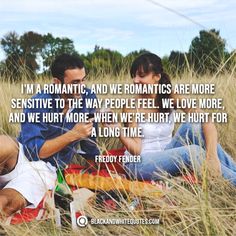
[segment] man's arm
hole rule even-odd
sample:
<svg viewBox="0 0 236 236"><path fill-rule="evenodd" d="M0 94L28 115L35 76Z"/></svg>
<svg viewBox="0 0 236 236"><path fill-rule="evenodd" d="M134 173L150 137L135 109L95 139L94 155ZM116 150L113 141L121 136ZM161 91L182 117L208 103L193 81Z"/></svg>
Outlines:
<svg viewBox="0 0 236 236"><path fill-rule="evenodd" d="M43 121L42 116L40 116L40 122L29 122L26 114L26 121L21 124L21 132L18 140L23 144L25 152L28 158L35 161L39 159L45 159L59 152L75 141L86 138L90 137L92 131L93 123L91 118L90 121L92 122L84 123L77 123L74 127L63 134L61 131L63 128L57 125L49 124ZM31 113L40 113L40 114L52 112L52 110L46 108L44 109L35 108L31 109L24 109L24 114ZM50 95L40 94L33 97L34 98L39 98L43 99L54 98ZM95 94L90 94L89 92L89 96L94 99L96 99ZM88 112L90 113L94 111L87 110L82 112ZM57 112L61 112L54 108L53 112Z"/></svg>
<svg viewBox="0 0 236 236"><path fill-rule="evenodd" d="M42 146L39 152L39 157L40 159L44 159L47 158L60 151L68 145L73 142L81 139L89 137L91 134L93 126L93 122L88 122L90 123L80 123L75 125L72 130L69 131L57 137L50 140L46 140Z"/></svg>

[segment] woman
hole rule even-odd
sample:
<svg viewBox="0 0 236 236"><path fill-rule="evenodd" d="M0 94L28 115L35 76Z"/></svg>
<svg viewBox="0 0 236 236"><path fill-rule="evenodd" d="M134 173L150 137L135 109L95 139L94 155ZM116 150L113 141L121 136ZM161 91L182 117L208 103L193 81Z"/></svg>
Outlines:
<svg viewBox="0 0 236 236"><path fill-rule="evenodd" d="M173 138L172 133L174 128L173 113L172 109L164 109L162 105L162 98L173 98L176 105L177 100L184 99L179 95L172 93L166 94L141 94L137 95L137 99L151 98L155 99L155 103L158 108L146 109L142 108L136 109L124 109L124 112L130 113L137 112L148 114L149 113L169 113L169 122L163 123L156 123L152 122L138 123L134 121L128 124L129 127L142 127L144 138L125 137L121 131L120 139L127 149L126 155L141 155L141 163L126 163L125 167L129 173L140 179L148 180L155 179L160 179L164 171L173 176L180 175L183 164L186 166L199 168L202 163L203 157L206 161L206 166L212 176L217 176L222 175L236 186L236 164L233 160L222 148L217 142L217 132L213 123L209 122L208 123L196 124L185 123L180 126ZM132 79L135 84L160 84L157 86L171 84L169 77L163 70L161 59L157 55L150 53L145 53L134 60L130 70ZM203 112L198 109L183 109L185 113L194 112Z"/></svg>

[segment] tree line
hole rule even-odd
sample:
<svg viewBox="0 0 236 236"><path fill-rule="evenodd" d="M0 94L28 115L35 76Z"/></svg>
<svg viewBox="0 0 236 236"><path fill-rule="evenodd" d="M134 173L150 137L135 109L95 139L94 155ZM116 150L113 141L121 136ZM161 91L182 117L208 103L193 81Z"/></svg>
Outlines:
<svg viewBox="0 0 236 236"><path fill-rule="evenodd" d="M86 68L93 74L103 73L107 73L116 75L122 72L127 73L132 62L137 56L147 51L143 49L137 51L133 51L124 56L117 51L104 48L96 45L93 51L86 54L80 54L76 50L73 41L66 37L55 37L50 33L43 35L32 31L26 32L22 35L18 35L15 31L8 33L1 38L1 46L6 55L6 59L0 63L1 76L17 82L23 75L29 78L33 79L41 66L41 73L48 74L50 65L56 56L63 53L77 54L84 60ZM226 41L220 36L220 32L214 29L208 31L202 30L191 42L188 52L171 51L170 55L162 57L165 70L172 75L179 75L185 71L192 71L197 74L214 73L231 69L235 64L235 51L229 52L226 49Z"/></svg>

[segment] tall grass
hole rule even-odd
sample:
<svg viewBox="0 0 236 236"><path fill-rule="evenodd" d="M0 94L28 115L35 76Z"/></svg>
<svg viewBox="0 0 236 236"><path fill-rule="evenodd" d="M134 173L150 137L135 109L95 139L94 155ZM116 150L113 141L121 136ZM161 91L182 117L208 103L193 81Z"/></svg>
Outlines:
<svg viewBox="0 0 236 236"><path fill-rule="evenodd" d="M135 225L137 226L124 225L90 226L79 230L79 232L72 232L70 228L60 229L56 229L53 219L43 222L31 222L33 223L14 226L2 226L5 233L9 235L94 235L183 235L236 235L236 189L221 178L211 181L206 176L202 176L202 185L183 185L176 179L169 180L172 187L171 190L167 191L164 198L155 198L148 195L141 198L142 207L134 211L130 212L127 206L127 202L120 202L120 210L116 211L103 211L92 199L87 205L85 210L88 215L94 218L160 218L161 222L160 225ZM224 106L229 118L227 124L216 124L218 132L218 137L219 141L226 151L236 160L236 97L235 93L236 89L236 80L234 71L230 74L221 74L216 77L207 75L200 78L193 75L193 73L186 73L181 77L172 78L173 84L178 83L216 83L216 94L212 96L223 98ZM19 124L9 124L8 119L9 113L12 112L10 105L11 98L15 98L26 97L20 93L20 84L28 82L23 79L21 83L11 83L6 81L1 81L0 92L0 133L9 135L15 137L18 135L20 128ZM129 76L125 74L116 77L108 75L104 77L98 76L88 79L88 86L94 83L131 83ZM100 139L99 142L103 144L108 149L117 147L120 143L115 139ZM38 78L37 83L41 83L50 82L49 78ZM111 97L111 95L102 95L107 96Z"/></svg>

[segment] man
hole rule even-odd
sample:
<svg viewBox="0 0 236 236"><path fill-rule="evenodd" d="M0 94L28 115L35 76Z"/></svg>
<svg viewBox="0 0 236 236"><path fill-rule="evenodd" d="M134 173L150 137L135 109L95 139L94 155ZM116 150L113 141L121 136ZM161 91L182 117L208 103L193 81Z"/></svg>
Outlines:
<svg viewBox="0 0 236 236"><path fill-rule="evenodd" d="M92 158L100 153L96 146L95 139L90 137L93 126L96 128L97 124L91 121L86 123L85 122L77 123L67 121L66 114L71 113L94 113L94 108L87 109L85 105L85 98L96 99L96 97L89 89L85 88L86 94L48 94L43 91L33 97L33 99L52 100L52 108L33 108L24 110L27 119L27 113L40 113L40 123L32 123L27 120L21 124L21 132L17 141L5 136L0 136L0 186L3 190L0 190L0 209L5 215L9 215L26 206L30 205L36 208L48 189L53 189L56 178L56 167L62 167L71 162L73 155L77 152L76 148L80 142L81 152L85 158ZM84 65L80 57L64 54L56 58L51 67L51 71L54 84L68 85L75 84L79 85L83 84L86 76ZM64 113L63 120L54 122L43 122L42 117L42 113ZM77 108L73 109L68 106L68 99L73 98L82 98L82 108ZM55 99L59 98L65 100L65 107L60 109L56 105Z"/></svg>

